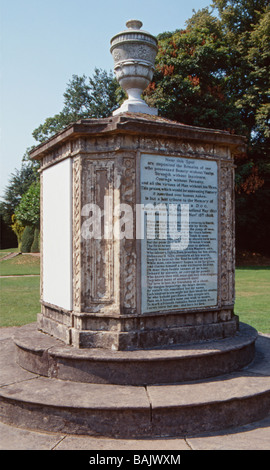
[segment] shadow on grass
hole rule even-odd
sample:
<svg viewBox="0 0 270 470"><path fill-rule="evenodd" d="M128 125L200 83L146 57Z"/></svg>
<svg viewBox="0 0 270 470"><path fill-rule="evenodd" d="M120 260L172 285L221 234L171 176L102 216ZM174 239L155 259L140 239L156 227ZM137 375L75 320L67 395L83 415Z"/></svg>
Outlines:
<svg viewBox="0 0 270 470"><path fill-rule="evenodd" d="M270 266L236 266L236 269L237 271L242 270L270 270Z"/></svg>

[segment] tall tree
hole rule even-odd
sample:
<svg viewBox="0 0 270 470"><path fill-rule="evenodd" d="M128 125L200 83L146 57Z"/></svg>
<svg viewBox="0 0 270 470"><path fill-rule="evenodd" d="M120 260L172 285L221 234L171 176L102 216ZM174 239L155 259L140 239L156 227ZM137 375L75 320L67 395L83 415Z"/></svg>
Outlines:
<svg viewBox="0 0 270 470"><path fill-rule="evenodd" d="M186 23L186 29L159 35L158 39L159 49L156 61L156 71L152 82L146 91L146 100L159 108L161 114L169 118L191 125L225 129L244 133L246 128L230 95L230 90L227 73L229 62L228 48L224 36L220 20L212 15L208 8L204 8L193 15Z"/></svg>
<svg viewBox="0 0 270 470"><path fill-rule="evenodd" d="M9 182L4 191L3 200L0 204L0 211L6 224L9 225L13 224L12 217L16 208L19 204L23 195L28 189L31 185L34 182L38 179L38 175L35 169L30 163L26 162L22 164L20 171L17 168L13 174L12 172Z"/></svg>
<svg viewBox="0 0 270 470"><path fill-rule="evenodd" d="M40 219L40 182L35 180L30 186L26 192L23 195L18 206L16 208L14 213L16 218L23 226L28 226L26 225L33 226L39 229Z"/></svg>
<svg viewBox="0 0 270 470"><path fill-rule="evenodd" d="M230 57L228 72L231 96L247 129L248 143L247 154L236 159L237 166L236 179L236 186L237 238L241 240L247 248L262 250L270 253L269 243L270 231L269 213L270 209L270 163L269 159L270 149L270 77L269 73L270 53L270 9L269 2L265 0L213 0L214 5L218 8L224 33L230 53Z"/></svg>

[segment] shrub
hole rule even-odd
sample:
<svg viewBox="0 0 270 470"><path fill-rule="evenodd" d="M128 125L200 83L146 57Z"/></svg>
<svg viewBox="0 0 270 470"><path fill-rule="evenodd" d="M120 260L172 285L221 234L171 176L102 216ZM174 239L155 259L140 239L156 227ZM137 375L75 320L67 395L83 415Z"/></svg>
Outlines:
<svg viewBox="0 0 270 470"><path fill-rule="evenodd" d="M32 226L26 226L23 233L21 243L21 251L24 253L29 253L31 252L31 248L34 240L34 236L35 228Z"/></svg>
<svg viewBox="0 0 270 470"><path fill-rule="evenodd" d="M17 237L18 245L19 252L22 251L22 246L21 248L22 242L22 238L25 228L21 222L16 218L15 214L13 214L11 218L12 219L12 223L11 227L13 232L15 233Z"/></svg>
<svg viewBox="0 0 270 470"><path fill-rule="evenodd" d="M39 253L40 249L39 242L40 237L39 234L39 229L37 228L35 228L34 233L34 237L33 242L31 246L31 252L34 253Z"/></svg>

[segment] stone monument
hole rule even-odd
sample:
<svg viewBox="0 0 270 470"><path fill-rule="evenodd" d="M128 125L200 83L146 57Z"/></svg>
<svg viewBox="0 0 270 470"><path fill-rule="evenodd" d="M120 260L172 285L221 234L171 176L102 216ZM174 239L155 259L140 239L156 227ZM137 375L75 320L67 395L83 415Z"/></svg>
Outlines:
<svg viewBox="0 0 270 470"><path fill-rule="evenodd" d="M234 154L242 151L246 139L228 132L185 125L161 117L141 99L141 94L152 76L157 45L156 38L141 29L141 22L132 20L127 23L128 29L114 36L111 45L117 78L129 97L111 117L100 119L84 119L72 124L33 150L30 157L41 162L41 311L36 324L19 329L15 337L16 367L10 355L5 357L9 378L0 391L0 417L2 421L24 427L64 433L120 437L179 436L244 424L264 417L270 408L269 365L265 364L266 339L260 339L258 361L248 366L254 358L257 331L240 323L234 313Z"/></svg>
<svg viewBox="0 0 270 470"><path fill-rule="evenodd" d="M155 115L157 110L149 107L140 96L152 77L157 46L155 37L140 29L141 21L127 21L128 29L113 37L111 49L114 58L116 75L121 85L127 90L129 97L112 117L104 119L86 119L72 125L34 150L31 157L41 160L42 204L42 289L41 296L42 312L38 320L40 329L78 348L107 348L122 350L159 347L194 341L234 336L238 328L238 320L234 313L234 173L233 154L242 150L244 138L226 132L183 125Z"/></svg>

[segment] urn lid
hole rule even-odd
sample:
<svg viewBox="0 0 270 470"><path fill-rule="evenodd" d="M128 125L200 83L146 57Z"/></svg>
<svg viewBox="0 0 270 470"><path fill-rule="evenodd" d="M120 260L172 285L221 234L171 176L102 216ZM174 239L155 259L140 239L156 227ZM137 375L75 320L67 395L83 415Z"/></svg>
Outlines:
<svg viewBox="0 0 270 470"><path fill-rule="evenodd" d="M143 24L140 20L132 19L126 22L127 29L116 34L111 40L111 53L115 46L119 45L120 43L133 42L146 43L153 47L157 50L157 39L152 35L148 32L140 29Z"/></svg>

